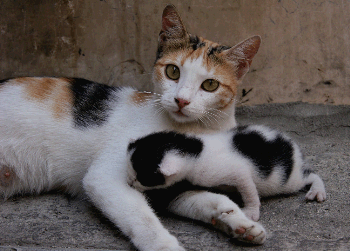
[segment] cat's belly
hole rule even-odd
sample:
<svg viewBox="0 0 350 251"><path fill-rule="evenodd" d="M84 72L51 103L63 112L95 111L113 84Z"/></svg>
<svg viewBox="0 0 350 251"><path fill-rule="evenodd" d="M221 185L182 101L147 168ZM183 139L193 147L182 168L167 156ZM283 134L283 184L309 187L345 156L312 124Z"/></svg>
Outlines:
<svg viewBox="0 0 350 251"><path fill-rule="evenodd" d="M72 127L71 117L67 116L58 119L52 116L52 113L43 107L32 101L20 98L19 91L14 87L12 93L4 91L0 93L0 173L3 169L6 175L12 175L7 179L12 182L0 181L7 186L0 186L0 191L6 196L10 196L17 193L38 193L56 188L66 187L74 193L78 193L81 186L81 180L85 172L86 166L90 163L98 145L96 138L92 138L90 133L84 132L79 132Z"/></svg>

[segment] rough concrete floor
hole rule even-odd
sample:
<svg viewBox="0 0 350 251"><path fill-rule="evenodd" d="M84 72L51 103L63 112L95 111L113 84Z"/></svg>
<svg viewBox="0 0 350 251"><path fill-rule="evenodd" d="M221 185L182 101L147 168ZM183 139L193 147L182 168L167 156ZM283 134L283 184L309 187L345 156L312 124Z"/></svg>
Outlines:
<svg viewBox="0 0 350 251"><path fill-rule="evenodd" d="M268 240L263 246L248 246L237 243L208 226L193 221L171 216L161 216L164 224L180 241L186 249L202 251L207 250L309 250L350 250L350 193L349 189L350 167L350 106L336 106L314 105L299 103L291 104L277 104L238 108L237 115L240 124L264 124L285 131L299 143L309 163L324 180L328 194L326 202L320 204L316 202L305 202L304 198L305 192L301 192L295 195L262 199L261 216L261 222L266 228L268 232ZM1 203L0 208L0 250L81 250L85 249L106 250L135 250L122 234L88 202L66 197L60 194L46 194L41 196L17 197Z"/></svg>

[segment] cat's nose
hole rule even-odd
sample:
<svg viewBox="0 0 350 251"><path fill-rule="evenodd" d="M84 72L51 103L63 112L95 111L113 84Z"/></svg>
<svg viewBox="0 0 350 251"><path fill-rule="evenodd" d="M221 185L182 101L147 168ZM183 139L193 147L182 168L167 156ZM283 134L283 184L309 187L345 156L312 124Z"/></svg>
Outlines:
<svg viewBox="0 0 350 251"><path fill-rule="evenodd" d="M190 102L186 100L179 98L175 98L175 102L176 102L179 108L180 109L181 109L186 106L190 104Z"/></svg>

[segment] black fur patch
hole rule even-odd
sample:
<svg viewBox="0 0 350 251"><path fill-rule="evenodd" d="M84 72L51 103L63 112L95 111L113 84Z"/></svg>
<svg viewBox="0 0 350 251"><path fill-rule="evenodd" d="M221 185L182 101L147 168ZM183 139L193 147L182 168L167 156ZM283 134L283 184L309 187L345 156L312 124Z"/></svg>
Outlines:
<svg viewBox="0 0 350 251"><path fill-rule="evenodd" d="M221 53L223 51L232 48L228 46L218 46L216 47L210 47L208 51L208 56L212 56L217 53Z"/></svg>
<svg viewBox="0 0 350 251"><path fill-rule="evenodd" d="M194 51L195 50L196 50L204 46L205 46L205 42L201 41L198 36L190 35L190 45Z"/></svg>
<svg viewBox="0 0 350 251"><path fill-rule="evenodd" d="M75 126L83 128L98 126L101 126L107 119L109 115L110 110L109 103L117 97L114 94L118 88L105 85L93 82L88 80L78 78L70 79L71 86L70 87L73 94L74 99L73 106L73 113Z"/></svg>
<svg viewBox="0 0 350 251"><path fill-rule="evenodd" d="M291 142L279 135L272 141L267 141L262 135L255 131L245 131L246 127L238 127L237 130L232 139L233 147L252 160L259 169L260 173L266 178L272 173L273 169L276 165L284 167L284 177L283 181L286 182L289 178L292 171L293 165L293 148Z"/></svg>
<svg viewBox="0 0 350 251"><path fill-rule="evenodd" d="M174 132L159 132L147 136L137 140L128 146L128 151L134 150L134 151L131 157L131 162L135 171L136 171L138 181L143 185L149 187L165 184L164 176L159 171L159 165L168 151L175 150L181 154L193 157L199 156L203 148L203 143L198 138L188 137L182 134L178 134Z"/></svg>
<svg viewBox="0 0 350 251"><path fill-rule="evenodd" d="M169 51L175 51L181 49L187 48L191 48L194 50L196 50L206 45L206 43L201 40L198 36L192 35L189 34L189 40L185 39L181 39L175 40L177 39L172 39L172 42L165 43L166 41L164 37L162 41L163 42L158 43L158 45L155 62L163 56L164 52Z"/></svg>
<svg viewBox="0 0 350 251"><path fill-rule="evenodd" d="M5 83L9 80L11 79L2 79L4 80L0 80L0 84L4 84Z"/></svg>
<svg viewBox="0 0 350 251"><path fill-rule="evenodd" d="M157 50L156 57L156 58L155 62L163 56L163 46L161 46L159 45Z"/></svg>

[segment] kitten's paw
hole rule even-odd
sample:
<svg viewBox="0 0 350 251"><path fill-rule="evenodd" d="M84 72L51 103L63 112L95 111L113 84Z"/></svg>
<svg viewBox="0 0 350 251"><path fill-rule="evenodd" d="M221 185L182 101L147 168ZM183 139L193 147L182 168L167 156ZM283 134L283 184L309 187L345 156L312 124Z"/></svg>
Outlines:
<svg viewBox="0 0 350 251"><path fill-rule="evenodd" d="M266 232L264 228L260 224L249 219L241 212L236 212L234 210L222 213L219 217L212 219L212 224L217 228L225 232L234 238L244 242L255 244L263 244L266 240Z"/></svg>
<svg viewBox="0 0 350 251"><path fill-rule="evenodd" d="M321 202L325 201L326 197L326 192L323 190L310 190L306 195L306 197L305 195L306 200L315 200L316 198L317 202Z"/></svg>
<svg viewBox="0 0 350 251"><path fill-rule="evenodd" d="M246 207L242 209L242 210L247 217L248 218L254 221L258 221L260 217L260 208L258 207Z"/></svg>

